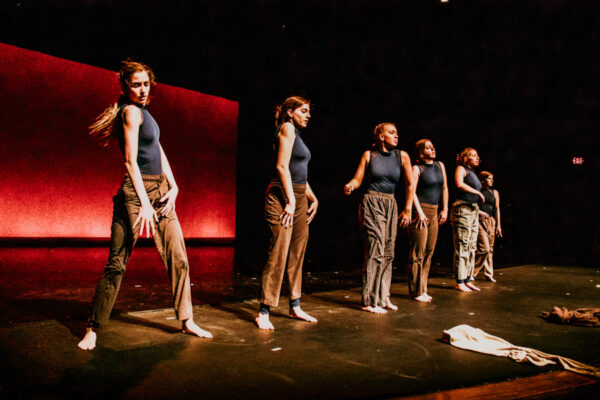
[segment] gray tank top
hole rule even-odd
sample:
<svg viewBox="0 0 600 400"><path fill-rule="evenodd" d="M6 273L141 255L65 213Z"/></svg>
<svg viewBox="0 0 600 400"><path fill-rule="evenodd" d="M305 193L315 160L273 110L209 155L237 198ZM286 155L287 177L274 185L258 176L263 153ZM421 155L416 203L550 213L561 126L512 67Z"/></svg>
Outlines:
<svg viewBox="0 0 600 400"><path fill-rule="evenodd" d="M480 210L486 212L490 217L495 217L495 208L496 210L495 198L493 190L488 188L489 189L481 190L481 192L485 198L485 202L483 202L479 199Z"/></svg>
<svg viewBox="0 0 600 400"><path fill-rule="evenodd" d="M160 134L160 130L158 125L147 109L135 105L142 113L143 117L143 121L139 128L138 145L137 163L140 169L141 174L150 175L161 175L163 171L161 157L159 142ZM122 109L129 104L124 104L119 113L120 122L119 126L121 131L119 137L119 143L122 153L124 153L124 139L122 127Z"/></svg>
<svg viewBox="0 0 600 400"><path fill-rule="evenodd" d="M395 193L396 185L399 183L402 173L402 163L399 149L388 153L383 152L379 151L371 151L368 169L368 179L369 185L367 190L383 193Z"/></svg>
<svg viewBox="0 0 600 400"><path fill-rule="evenodd" d="M300 131L295 127L295 139L292 150L289 167L292 183L303 184L307 183L308 167L308 163L311 158L311 153L310 151L302 139ZM280 125L276 130L275 137L275 149L277 152L277 136L281 127Z"/></svg>
<svg viewBox="0 0 600 400"><path fill-rule="evenodd" d="M480 192L482 185L480 181L475 174L472 169L466 168L467 173L464 179L464 183L476 190ZM477 203L479 200L479 196L475 194L461 190L459 190L458 198L466 202L473 203Z"/></svg>

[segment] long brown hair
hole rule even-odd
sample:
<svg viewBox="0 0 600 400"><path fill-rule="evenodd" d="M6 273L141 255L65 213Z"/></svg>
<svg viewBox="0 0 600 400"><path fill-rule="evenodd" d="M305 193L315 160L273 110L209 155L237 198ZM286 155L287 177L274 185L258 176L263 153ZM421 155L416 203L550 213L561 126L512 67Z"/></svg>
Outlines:
<svg viewBox="0 0 600 400"><path fill-rule="evenodd" d="M395 123L389 122L384 122L375 126L372 137L372 148L374 149L378 149L380 144L379 135L383 133L383 128L387 125L391 125L395 127L397 129Z"/></svg>
<svg viewBox="0 0 600 400"><path fill-rule="evenodd" d="M298 96L290 96L284 100L282 104L275 107L275 126L277 127L291 119L287 114L287 110L294 110L306 104L310 105L310 101L304 97Z"/></svg>
<svg viewBox="0 0 600 400"><path fill-rule="evenodd" d="M422 139L421 139L415 143L415 151L414 156L417 163L421 163L423 162L422 158L423 152L425 148L427 142L429 142L433 144L431 140L426 138Z"/></svg>
<svg viewBox="0 0 600 400"><path fill-rule="evenodd" d="M131 76L136 73L145 71L149 77L150 85L155 85L155 76L152 70L146 65L140 62L135 62L128 59L121 62L121 66L118 73L123 93L119 97L117 101L106 108L89 127L89 134L96 139L103 147L107 147L115 134L115 122L117 118L119 110L128 100L125 94L130 81Z"/></svg>

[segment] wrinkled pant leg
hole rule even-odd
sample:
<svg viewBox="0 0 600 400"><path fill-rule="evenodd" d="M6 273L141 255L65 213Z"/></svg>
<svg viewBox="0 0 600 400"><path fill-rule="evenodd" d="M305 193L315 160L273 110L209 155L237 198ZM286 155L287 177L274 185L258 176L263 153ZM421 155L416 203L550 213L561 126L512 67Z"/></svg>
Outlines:
<svg viewBox="0 0 600 400"><path fill-rule="evenodd" d="M412 223L408 229L408 236L410 253L409 254L409 260L407 268L407 273L409 293L410 297L417 297L423 294L422 289L422 274L425 250L428 236L428 226L420 228L417 228L416 223Z"/></svg>
<svg viewBox="0 0 600 400"><path fill-rule="evenodd" d="M111 242L108 260L102 276L97 285L93 301L92 310L90 317L90 326L96 326L107 322L114 305L126 267L137 237L137 230L134 232L131 225L130 218L125 202L125 196L121 188L113 200L113 215L111 229Z"/></svg>
<svg viewBox="0 0 600 400"><path fill-rule="evenodd" d="M477 240L479 228L479 220L478 216L479 212L478 206L475 206L475 209L470 215L469 249L468 261L467 268L468 281L473 281L475 262L475 256L477 245Z"/></svg>
<svg viewBox="0 0 600 400"><path fill-rule="evenodd" d="M451 222L453 229L453 240L454 244L453 265L456 275L457 283L467 283L472 275L474 259L474 246L472 242L476 243L476 239L477 231L473 232L473 220L477 222L473 213L479 210L472 210L470 205L463 204L454 204L452 208L451 217ZM473 233L475 234L474 241L472 237Z"/></svg>
<svg viewBox="0 0 600 400"><path fill-rule="evenodd" d="M494 279L494 245L496 242L496 219L491 217L491 221L490 231L488 232L488 236L490 244L490 253L488 257L488 261L484 268L484 272L485 276L489 279Z"/></svg>
<svg viewBox="0 0 600 400"><path fill-rule="evenodd" d="M294 184L294 194L296 198L296 207L289 247L287 262L287 270L288 284L290 293L289 295L290 301L301 298L302 279L303 263L309 235L309 225L307 221L308 204L306 196L306 185Z"/></svg>
<svg viewBox="0 0 600 400"><path fill-rule="evenodd" d="M398 213L397 204L394 198L389 199L381 199L382 206L385 207L385 241L384 258L382 266L381 283L380 306L386 306L390 301L390 292L392 280L392 266L394 258L395 243L397 234L398 218Z"/></svg>
<svg viewBox="0 0 600 400"><path fill-rule="evenodd" d="M183 233L175 211L172 211L168 217L162 217L156 225L156 230L154 236L154 241L158 251L163 261L172 286L173 304L176 316L178 320L186 320L193 317L191 290L189 271L189 265Z"/></svg>
<svg viewBox="0 0 600 400"><path fill-rule="evenodd" d="M480 216L479 221L479 227L477 241L477 247L475 260L474 277L478 275L478 274L484 266L487 260L490 250L489 238L488 231L489 228L488 217Z"/></svg>
<svg viewBox="0 0 600 400"><path fill-rule="evenodd" d="M270 238L268 252L268 258L263 270L261 282L260 302L273 307L277 307L278 303L292 235L293 227L284 228L281 224L280 216L283 212L286 202L281 186L270 185L267 191L265 202L265 218L268 224L270 232Z"/></svg>
<svg viewBox="0 0 600 400"><path fill-rule="evenodd" d="M151 201L156 212L159 217L153 237L157 249L165 265L172 287L173 304L176 316L178 320L186 320L193 317L191 290L189 271L189 263L183 233L176 212L172 211L166 216L161 216L164 205L160 203L160 199L169 189L168 183L165 178L159 185L159 190L152 193Z"/></svg>
<svg viewBox="0 0 600 400"><path fill-rule="evenodd" d="M363 196L359 212L359 217L364 246L365 253L363 269L363 282L362 307L372 306L375 307L382 304L382 300L381 296L382 290L381 286L383 275L383 267L385 255L386 241L386 224L385 215L379 202L377 196L368 193Z"/></svg>
<svg viewBox="0 0 600 400"><path fill-rule="evenodd" d="M427 293L428 287L428 280L432 259L437 241L438 231L437 206L426 205L422 205L425 214L429 221L427 227L427 233L422 265L419 290L420 294Z"/></svg>
<svg viewBox="0 0 600 400"><path fill-rule="evenodd" d="M488 280L493 279L494 270L493 261L494 248L496 223L495 218L489 217L487 222L486 229L485 233L487 234L488 244L488 252L483 264L484 274ZM480 227L481 230L481 224Z"/></svg>

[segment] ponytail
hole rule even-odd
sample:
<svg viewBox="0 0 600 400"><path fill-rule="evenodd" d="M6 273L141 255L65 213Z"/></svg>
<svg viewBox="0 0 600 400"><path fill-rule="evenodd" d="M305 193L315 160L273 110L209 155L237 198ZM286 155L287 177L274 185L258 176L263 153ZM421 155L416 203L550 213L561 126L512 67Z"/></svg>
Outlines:
<svg viewBox="0 0 600 400"><path fill-rule="evenodd" d="M379 124L374 128L374 130L372 136L372 148L374 149L378 149L379 147L380 140L379 139L379 135L383 132L383 128L387 125L391 125L395 127L397 126L393 123L389 122L384 122Z"/></svg>
<svg viewBox="0 0 600 400"><path fill-rule="evenodd" d="M456 162L457 162L457 166L461 166L465 167L466 161L466 156L467 158L469 152L473 151L477 151L473 148L464 148L461 153L457 155Z"/></svg>
<svg viewBox="0 0 600 400"><path fill-rule="evenodd" d="M291 96L284 100L282 104L275 107L274 113L275 121L275 126L277 127L288 121L290 118L287 114L287 110L294 110L299 107L305 104L310 104L310 101L303 97L299 96Z"/></svg>
<svg viewBox="0 0 600 400"><path fill-rule="evenodd" d="M123 105L127 103L127 96L125 95L129 82L130 77L135 73L145 71L148 75L151 85L155 85L155 76L153 72L147 65L127 59L128 60L121 61L121 65L118 74L123 92L119 97L118 101L107 107L88 128L90 136L94 137L104 147L108 147L112 138L115 136L115 122L117 121L119 111Z"/></svg>

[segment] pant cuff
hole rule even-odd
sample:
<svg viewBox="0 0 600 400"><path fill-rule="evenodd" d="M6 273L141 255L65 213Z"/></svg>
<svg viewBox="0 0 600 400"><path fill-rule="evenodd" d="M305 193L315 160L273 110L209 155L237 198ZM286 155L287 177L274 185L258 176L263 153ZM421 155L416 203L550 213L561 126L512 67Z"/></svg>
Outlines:
<svg viewBox="0 0 600 400"><path fill-rule="evenodd" d="M270 306L267 305L263 303L260 303L259 308L259 314L264 315L269 315L270 311Z"/></svg>

